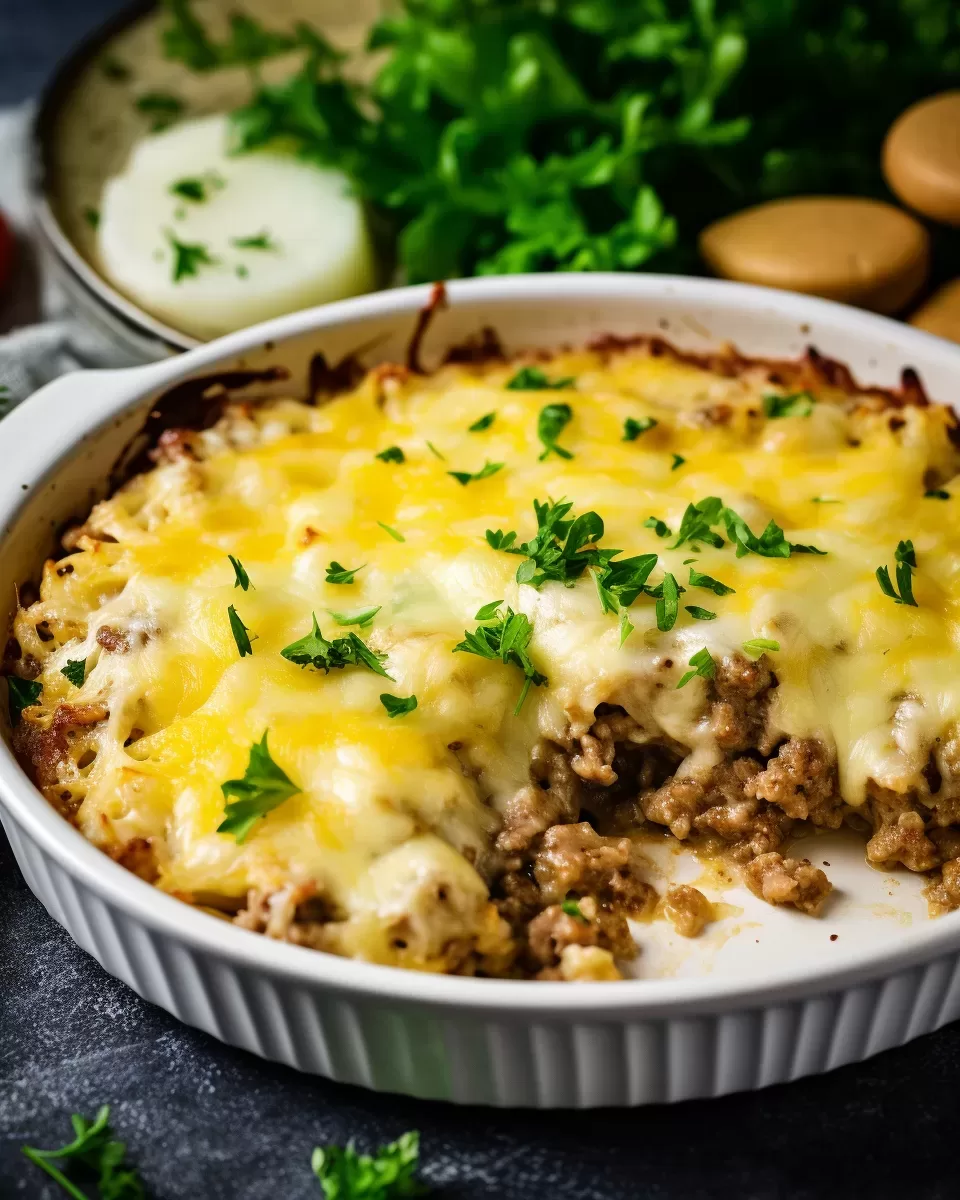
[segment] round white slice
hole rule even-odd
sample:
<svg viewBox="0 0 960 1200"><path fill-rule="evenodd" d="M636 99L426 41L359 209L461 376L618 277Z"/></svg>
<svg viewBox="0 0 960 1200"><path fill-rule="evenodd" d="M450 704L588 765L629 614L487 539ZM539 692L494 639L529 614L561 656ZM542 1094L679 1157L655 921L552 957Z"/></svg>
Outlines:
<svg viewBox="0 0 960 1200"><path fill-rule="evenodd" d="M227 153L228 123L223 115L189 121L139 142L122 173L105 184L98 230L98 249L104 274L136 303L172 326L201 339L214 337L277 315L369 291L375 286L374 258L361 204L351 193L348 178L340 172L315 166L273 149L230 157Z"/></svg>

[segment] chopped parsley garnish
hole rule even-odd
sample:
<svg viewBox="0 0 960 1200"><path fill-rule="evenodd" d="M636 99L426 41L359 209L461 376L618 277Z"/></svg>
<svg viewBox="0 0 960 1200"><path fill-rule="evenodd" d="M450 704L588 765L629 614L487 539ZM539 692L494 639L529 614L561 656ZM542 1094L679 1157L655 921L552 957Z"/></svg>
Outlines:
<svg viewBox="0 0 960 1200"><path fill-rule="evenodd" d="M381 528L394 540L400 543L404 543L407 539L397 530L383 522L378 521L377 524Z"/></svg>
<svg viewBox="0 0 960 1200"><path fill-rule="evenodd" d="M653 529L659 538L664 538L672 536L672 532L665 522L655 517L651 516L644 522L644 527Z"/></svg>
<svg viewBox="0 0 960 1200"><path fill-rule="evenodd" d="M228 555L228 559L233 567L235 574L235 581L234 588L239 587L246 592L253 586L245 569L239 559L232 555Z"/></svg>
<svg viewBox="0 0 960 1200"><path fill-rule="evenodd" d="M427 440L426 445L434 456L441 461L446 461L445 457L434 445L431 441Z"/></svg>
<svg viewBox="0 0 960 1200"><path fill-rule="evenodd" d="M61 670L61 674L75 687L80 688L84 684L86 669L86 660L69 660Z"/></svg>
<svg viewBox="0 0 960 1200"><path fill-rule="evenodd" d="M621 608L619 620L619 646L622 647L629 636L635 629L635 626L630 622L627 608Z"/></svg>
<svg viewBox="0 0 960 1200"><path fill-rule="evenodd" d="M545 447L538 460L543 462L551 452L566 460L574 458L572 452L558 445L557 440L566 426L572 419L572 409L567 403L558 403L545 406L538 415L537 436Z"/></svg>
<svg viewBox="0 0 960 1200"><path fill-rule="evenodd" d="M942 489L933 489L925 491L924 496L926 498L933 498L941 500L947 500L951 498L951 494L947 491Z"/></svg>
<svg viewBox="0 0 960 1200"><path fill-rule="evenodd" d="M184 104L179 98L169 93L156 91L140 95L134 102L136 109L146 116L151 117L151 132L159 132L171 125L182 113L184 109Z"/></svg>
<svg viewBox="0 0 960 1200"><path fill-rule="evenodd" d="M742 644L742 648L750 653L761 654L766 651L775 652L779 651L781 647L779 642L775 640L760 638L756 638L747 641Z"/></svg>
<svg viewBox="0 0 960 1200"><path fill-rule="evenodd" d="M518 370L505 386L509 390L528 390L532 391L553 390L565 390L573 387L575 383L574 377L568 377L552 382L540 368L533 366L527 366Z"/></svg>
<svg viewBox="0 0 960 1200"><path fill-rule="evenodd" d="M684 457L675 453L672 456L672 463L671 470L675 471L681 466L685 464L686 460Z"/></svg>
<svg viewBox="0 0 960 1200"><path fill-rule="evenodd" d="M500 471L506 465L502 462L496 463L486 461L484 465L479 471L474 473L452 471L446 472L463 486L465 486L474 481L478 481L489 477Z"/></svg>
<svg viewBox="0 0 960 1200"><path fill-rule="evenodd" d="M24 709L37 703L42 691L42 684L38 681L26 680L14 675L7 675L9 712L12 725L16 726L19 722Z"/></svg>
<svg viewBox="0 0 960 1200"><path fill-rule="evenodd" d="M312 629L309 634L282 649L280 653L285 659L302 667L311 667L328 673L333 669L342 669L349 665L362 666L385 678L392 679L381 664L386 661L388 655L371 650L355 633L329 641L324 638L319 628L315 614L312 614Z"/></svg>
<svg viewBox="0 0 960 1200"><path fill-rule="evenodd" d="M768 394L763 397L763 406L765 417L772 419L787 417L806 417L812 414L815 402L814 396L808 391L803 391L787 395Z"/></svg>
<svg viewBox="0 0 960 1200"><path fill-rule="evenodd" d="M100 213L98 209L91 207L85 207L83 213L84 219L89 226L94 230L98 229L100 221Z"/></svg>
<svg viewBox="0 0 960 1200"><path fill-rule="evenodd" d="M525 554L524 549L513 546L518 536L515 530L508 532L487 530L485 536L488 543L493 549L515 554Z"/></svg>
<svg viewBox="0 0 960 1200"><path fill-rule="evenodd" d="M578 898L569 892L560 906L563 913L585 923L589 922L582 912L580 906Z"/></svg>
<svg viewBox="0 0 960 1200"><path fill-rule="evenodd" d="M736 590L708 575L700 572L691 567L689 573L689 582L691 586L708 590L719 596L734 594Z"/></svg>
<svg viewBox="0 0 960 1200"><path fill-rule="evenodd" d="M393 718L405 715L415 710L418 706L417 697L413 695L405 698L383 693L379 698L389 717Z"/></svg>
<svg viewBox="0 0 960 1200"><path fill-rule="evenodd" d="M588 566L598 564L597 556L583 550L601 539L604 531L603 521L596 512L591 511L569 520L568 515L573 507L572 502L562 501L541 503L535 499L534 506L538 527L536 535L521 547L527 557L517 569L517 581L539 588L548 580L558 581L569 587L581 576ZM499 549L510 549L502 543Z"/></svg>
<svg viewBox="0 0 960 1200"><path fill-rule="evenodd" d="M876 577L883 593L899 604L918 607L912 588L912 571L917 567L916 558L912 540L900 540L895 553L897 589L891 582L889 571L885 565L876 569Z"/></svg>
<svg viewBox="0 0 960 1200"><path fill-rule="evenodd" d="M658 593L656 607L656 616L658 629L662 632L666 632L672 629L678 616L678 602L680 593L684 590L678 584L674 575L668 572L664 576L662 583L655 589Z"/></svg>
<svg viewBox="0 0 960 1200"><path fill-rule="evenodd" d="M264 730L261 742L251 745L248 763L242 778L229 780L220 785L224 798L236 797L225 806L225 817L216 832L233 835L238 844L243 843L258 821L293 795L298 794L301 790L272 759L267 744L268 731Z"/></svg>
<svg viewBox="0 0 960 1200"><path fill-rule="evenodd" d="M730 541L736 546L737 558L752 552L761 556L787 558L793 553L806 553L822 555L827 553L811 545L794 544L787 541L781 528L771 519L762 533L757 537L740 515L724 505L720 497L709 497L697 503L688 505L681 523L677 538L670 548L677 548L685 542L707 544L720 549L724 544L723 538L712 530L714 525L723 524Z"/></svg>
<svg viewBox="0 0 960 1200"><path fill-rule="evenodd" d="M691 605L684 608L694 619L707 621L717 619L716 613L701 607Z"/></svg>
<svg viewBox="0 0 960 1200"><path fill-rule="evenodd" d="M238 278L245 279L249 277L249 271L244 265L240 264L235 267L235 273Z"/></svg>
<svg viewBox="0 0 960 1200"><path fill-rule="evenodd" d="M350 569L345 568L336 561L331 561L328 565L326 569L325 581L332 584L341 585L349 585L353 583L356 574L364 568L366 564L361 565L361 567Z"/></svg>
<svg viewBox="0 0 960 1200"><path fill-rule="evenodd" d="M396 463L400 464L405 462L405 456L403 450L398 446L391 446L376 454L375 458L386 463Z"/></svg>
<svg viewBox="0 0 960 1200"><path fill-rule="evenodd" d="M325 1200L395 1200L424 1194L426 1190L415 1177L419 1159L419 1136L416 1131L404 1133L396 1142L381 1146L373 1156L358 1154L351 1143L345 1149L335 1146L314 1149L311 1160L312 1171L320 1183Z"/></svg>
<svg viewBox="0 0 960 1200"><path fill-rule="evenodd" d="M822 497L813 497L811 502L818 504L836 504L843 503L841 499Z"/></svg>
<svg viewBox="0 0 960 1200"><path fill-rule="evenodd" d="M21 1151L27 1159L46 1173L61 1189L75 1200L87 1200L86 1194L75 1185L58 1163L68 1166L75 1164L87 1174L96 1178L99 1193L103 1200L145 1200L146 1193L137 1171L126 1162L126 1148L124 1143L115 1139L108 1123L110 1111L109 1105L103 1105L92 1122L77 1113L70 1116L75 1137L73 1141L57 1149L45 1150L24 1146Z"/></svg>
<svg viewBox="0 0 960 1200"><path fill-rule="evenodd" d="M246 250L273 251L278 249L277 243L273 241L266 230L258 234L242 237L234 237L230 239L232 245L237 249Z"/></svg>
<svg viewBox="0 0 960 1200"><path fill-rule="evenodd" d="M464 630L464 640L454 647L454 652L470 653L489 660L499 660L506 664L512 664L522 671L525 681L514 711L515 715L519 713L531 686L540 686L547 683L547 677L538 671L534 666L527 650L534 630L525 614L515 613L508 607L491 615L496 618L496 624L480 624L474 632Z"/></svg>
<svg viewBox="0 0 960 1200"><path fill-rule="evenodd" d="M496 417L496 412L490 412L481 417L468 427L468 431L475 433L485 431L493 424Z"/></svg>
<svg viewBox="0 0 960 1200"><path fill-rule="evenodd" d="M202 203L206 201L212 188L218 188L223 186L223 181L216 173L212 172L202 176L181 178L169 186L170 193L184 200L196 203Z"/></svg>
<svg viewBox="0 0 960 1200"><path fill-rule="evenodd" d="M482 606L475 615L474 619L478 621L486 621L496 618L498 610L503 602L502 600L496 600Z"/></svg>
<svg viewBox="0 0 960 1200"><path fill-rule="evenodd" d="M652 591L646 588L646 583L658 560L657 554L645 554L617 561L611 559L619 551L597 551L595 577L598 594L603 612L616 612L631 605L643 591Z"/></svg>
<svg viewBox="0 0 960 1200"><path fill-rule="evenodd" d="M352 614L343 613L330 610L326 610L340 627L356 625L362 628L370 625L378 612L381 611L382 605L364 609Z"/></svg>
<svg viewBox="0 0 960 1200"><path fill-rule="evenodd" d="M253 653L248 629L241 620L234 606L230 605L227 610L231 629L241 658Z"/></svg>
<svg viewBox="0 0 960 1200"><path fill-rule="evenodd" d="M672 544L671 548L677 548L685 542L702 542L717 548L724 546L723 538L712 531L712 526L719 522L724 508L722 499L716 497L709 497L697 503L688 505L681 522L676 541Z"/></svg>
<svg viewBox="0 0 960 1200"><path fill-rule="evenodd" d="M635 441L644 433L657 426L659 422L650 416L638 419L632 418L627 418L624 423L622 441L629 442Z"/></svg>
<svg viewBox="0 0 960 1200"><path fill-rule="evenodd" d="M677 685L677 689L682 688L695 677L700 677L708 680L714 678L716 673L716 663L705 646L688 660L688 665L691 669L682 676Z"/></svg>
<svg viewBox="0 0 960 1200"><path fill-rule="evenodd" d="M185 278L198 276L201 267L216 265L219 260L210 254L208 247L202 243L182 243L171 230L166 230L165 233L173 253L172 279L175 284Z"/></svg>

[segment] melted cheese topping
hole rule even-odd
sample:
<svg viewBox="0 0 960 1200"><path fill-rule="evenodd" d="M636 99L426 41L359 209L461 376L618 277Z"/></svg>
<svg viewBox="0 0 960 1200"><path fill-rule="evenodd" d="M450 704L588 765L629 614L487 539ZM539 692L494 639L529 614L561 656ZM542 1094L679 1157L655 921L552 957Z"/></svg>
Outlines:
<svg viewBox="0 0 960 1200"><path fill-rule="evenodd" d="M431 905L423 897L440 881L456 893L454 925L482 926L500 810L528 780L529 753L540 735L566 746L590 727L598 703L622 704L651 740L679 742L700 765L718 760L701 678L676 688L689 658L703 647L719 658L757 637L778 641L773 719L784 735L819 737L836 752L843 798L861 805L868 779L902 793L915 784L936 738L947 737L960 717L960 497L925 499L927 487L947 485L958 469L946 409L898 408L821 389L811 415L766 419L761 397L779 390L760 366L726 376L639 350L613 355L567 353L542 366L551 379L573 376L576 387L560 392L507 390L518 364L445 368L427 378L381 367L352 392L317 408L289 400L233 408L213 430L192 436L196 455L162 463L95 508L74 555L46 568L41 601L18 617L16 636L41 662L42 700L26 717L46 722L58 703L104 703L110 712L67 782L83 833L108 849L145 837L158 849L161 888L199 900L314 882L347 921L346 952L394 962L383 930ZM532 501L552 497L601 514L607 528L602 545L661 555L651 585L669 569L686 588L675 628L658 631L653 598L640 596L628 613L635 630L621 647L617 618L603 613L589 573L573 587L517 585L518 557L491 549L485 530L516 530L522 542L537 530ZM655 515L677 531L687 504L718 495L758 532L773 518L792 542L814 544L827 554L769 558L687 543L676 550L643 523ZM267 729L271 755L301 790L261 820L244 844L216 831L224 816L223 781L242 777L250 747ZM453 651L481 606L501 599L533 622L532 660L548 678L513 715L523 677L515 667ZM393 683L357 666L325 675L285 661L279 651L309 632L312 611L327 638L344 635L328 611L354 613L372 605L381 609L363 636L386 660ZM882 594L874 574L904 537L916 546L915 609ZM543 405L569 402L574 416L558 440L574 457L543 456L536 423ZM240 659L226 615L232 603L251 633L253 654ZM736 590L722 598L688 584L688 562ZM441 966L446 928L425 936L416 966ZM381 692L419 699L415 713L391 720L378 700ZM126 635L129 653L109 653L96 640L104 626ZM505 465L495 474L462 487L448 472L477 471L488 461ZM331 560L360 571L347 587L324 581ZM659 423L634 441L623 441L624 420L648 417ZM68 661L87 659L87 677L79 691L60 673ZM236 589L228 553L241 560L255 588ZM379 462L376 453L401 446L405 463ZM693 620L684 604L716 611L716 621ZM467 428L490 411L497 417L485 432ZM38 616L55 640L36 637Z"/></svg>

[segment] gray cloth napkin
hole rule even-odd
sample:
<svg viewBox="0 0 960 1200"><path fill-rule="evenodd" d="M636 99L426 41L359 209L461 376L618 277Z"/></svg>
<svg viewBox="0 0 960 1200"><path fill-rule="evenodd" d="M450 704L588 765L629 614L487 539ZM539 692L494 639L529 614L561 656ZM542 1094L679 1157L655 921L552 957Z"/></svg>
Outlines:
<svg viewBox="0 0 960 1200"><path fill-rule="evenodd" d="M51 280L44 279L36 248L30 208L28 181L29 164L28 137L33 105L25 105L0 111L0 207L17 237L16 257L13 275L0 297L0 416L42 386L63 373L83 367L126 366L129 360L74 316L61 292Z"/></svg>

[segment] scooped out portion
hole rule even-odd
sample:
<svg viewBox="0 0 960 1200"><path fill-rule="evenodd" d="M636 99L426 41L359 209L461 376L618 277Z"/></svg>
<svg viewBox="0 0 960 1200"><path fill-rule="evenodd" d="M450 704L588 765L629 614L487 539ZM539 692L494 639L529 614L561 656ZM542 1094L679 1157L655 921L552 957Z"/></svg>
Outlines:
<svg viewBox="0 0 960 1200"><path fill-rule="evenodd" d="M363 208L342 172L317 166L275 148L234 157L229 152L229 124L226 117L214 116L185 122L142 140L134 149L123 173L107 182L103 193L97 235L98 252L105 276L136 303L171 326L202 340L212 338L281 314L370 291L376 284L374 257Z"/></svg>

